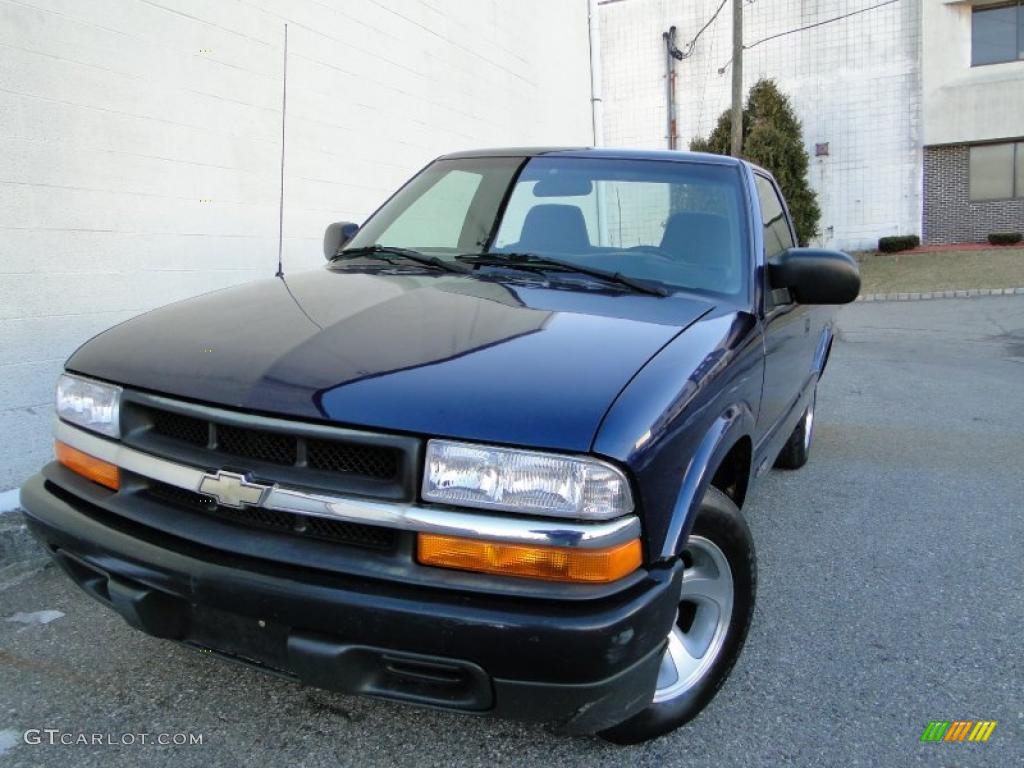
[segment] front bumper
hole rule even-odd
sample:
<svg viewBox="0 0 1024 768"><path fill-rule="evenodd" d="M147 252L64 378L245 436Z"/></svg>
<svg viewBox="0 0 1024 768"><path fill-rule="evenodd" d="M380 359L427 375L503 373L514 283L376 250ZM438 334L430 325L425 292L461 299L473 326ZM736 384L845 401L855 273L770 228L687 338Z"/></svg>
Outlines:
<svg viewBox="0 0 1024 768"><path fill-rule="evenodd" d="M319 571L225 552L143 527L64 492L38 474L23 487L21 498L31 530L75 582L139 629L256 665L312 686L464 711L556 723L568 733L593 733L630 717L651 701L664 643L675 616L681 566L651 570L623 591L593 600L568 601L470 593Z"/></svg>

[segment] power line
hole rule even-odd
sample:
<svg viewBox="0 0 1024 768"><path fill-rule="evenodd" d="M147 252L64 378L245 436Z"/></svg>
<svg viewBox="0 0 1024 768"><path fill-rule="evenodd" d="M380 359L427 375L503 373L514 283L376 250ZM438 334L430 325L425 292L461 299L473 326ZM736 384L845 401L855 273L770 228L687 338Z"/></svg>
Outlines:
<svg viewBox="0 0 1024 768"><path fill-rule="evenodd" d="M722 0L717 9L711 17L700 29L692 39L681 49L679 58L686 58L692 55L694 47L696 43L704 32L712 25L717 18L724 7L728 0Z"/></svg>
<svg viewBox="0 0 1024 768"><path fill-rule="evenodd" d="M697 114L697 136L703 136L703 130L704 111L707 91L711 77L716 47L717 38L713 36L710 40L705 70L701 82L699 90L700 98Z"/></svg>
<svg viewBox="0 0 1024 768"><path fill-rule="evenodd" d="M822 26L826 24L841 20L882 7L894 4L901 0L885 0L885 1L872 6L860 9L829 19L821 21L791 30L766 37L759 40L749 45L744 45L744 49L749 49L768 41L791 34Z"/></svg>
<svg viewBox="0 0 1024 768"><path fill-rule="evenodd" d="M753 43L743 46L743 50L748 50L766 42L789 35L815 28L873 10L900 2L902 0L885 0L885 1L831 18L775 34L758 40ZM721 76L732 62L732 58L717 70Z"/></svg>

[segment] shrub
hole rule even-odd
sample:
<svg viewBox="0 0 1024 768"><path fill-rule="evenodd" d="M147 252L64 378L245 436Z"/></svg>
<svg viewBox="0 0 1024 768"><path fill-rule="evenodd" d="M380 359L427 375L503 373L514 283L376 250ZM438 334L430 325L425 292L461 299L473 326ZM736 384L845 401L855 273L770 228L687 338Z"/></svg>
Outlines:
<svg viewBox="0 0 1024 768"><path fill-rule="evenodd" d="M810 186L808 178L809 156L804 148L801 124L788 99L772 80L763 79L751 86L743 113L743 157L765 168L773 174L787 202L800 245L805 245L819 234L818 224L821 216L816 194ZM690 150L728 155L730 150L731 111L727 110L720 115L715 128L707 138L697 137L690 144Z"/></svg>
<svg viewBox="0 0 1024 768"><path fill-rule="evenodd" d="M997 232L988 234L988 242L993 245L1014 245L1020 243L1024 237L1021 232Z"/></svg>
<svg viewBox="0 0 1024 768"><path fill-rule="evenodd" d="M916 235L905 235L903 236L890 236L880 238L878 242L878 250L885 253L894 253L915 248L920 245L920 238Z"/></svg>

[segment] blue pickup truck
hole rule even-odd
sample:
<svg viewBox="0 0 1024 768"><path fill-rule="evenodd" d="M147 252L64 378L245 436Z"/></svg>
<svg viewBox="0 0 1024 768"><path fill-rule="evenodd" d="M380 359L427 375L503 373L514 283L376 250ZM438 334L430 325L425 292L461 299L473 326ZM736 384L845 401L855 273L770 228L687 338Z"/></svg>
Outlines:
<svg viewBox="0 0 1024 768"><path fill-rule="evenodd" d="M621 744L651 739L695 717L720 688L741 651L754 609L755 548L742 512L751 482L773 466L794 469L806 463L812 440L817 386L833 347L833 305L854 301L860 286L856 263L843 253L799 247L779 186L768 173L740 159L701 154L592 149L509 149L451 154L429 164L361 225L341 222L326 228L324 268L222 290L144 314L90 339L71 356L57 384L56 457L20 491L31 530L75 583L138 629L323 688L475 713L549 721L567 733L596 733Z"/></svg>

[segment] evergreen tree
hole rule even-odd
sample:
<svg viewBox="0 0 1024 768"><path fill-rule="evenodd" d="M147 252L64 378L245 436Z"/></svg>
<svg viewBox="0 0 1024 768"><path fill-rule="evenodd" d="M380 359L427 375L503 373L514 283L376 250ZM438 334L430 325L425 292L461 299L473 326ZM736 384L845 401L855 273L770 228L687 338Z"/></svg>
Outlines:
<svg viewBox="0 0 1024 768"><path fill-rule="evenodd" d="M796 116L788 99L771 79L762 79L751 88L743 113L743 157L771 172L775 177L787 201L800 244L805 245L819 233L818 224L821 214L816 195L810 187L807 176L809 157L803 146L802 125ZM714 129L708 138L698 137L691 142L690 150L728 155L730 150L731 110L726 110L719 118Z"/></svg>

